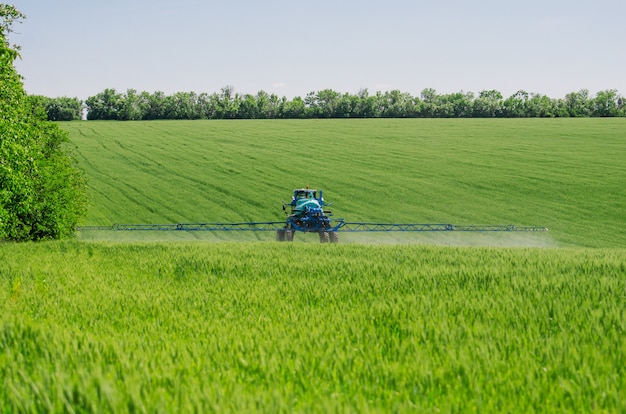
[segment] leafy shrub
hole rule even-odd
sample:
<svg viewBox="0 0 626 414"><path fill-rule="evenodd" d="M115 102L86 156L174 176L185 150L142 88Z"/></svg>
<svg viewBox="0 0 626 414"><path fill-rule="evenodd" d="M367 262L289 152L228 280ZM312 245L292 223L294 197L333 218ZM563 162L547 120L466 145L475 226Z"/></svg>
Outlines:
<svg viewBox="0 0 626 414"><path fill-rule="evenodd" d="M56 125L47 121L47 115L42 107L26 96L20 76L12 65L18 54L17 48L10 45L6 37L13 21L23 17L14 7L0 4L0 101L0 240L13 240L17 241L61 238L72 234L79 217L85 212L85 181L81 173L74 167L71 159L61 146L69 140L67 134Z"/></svg>

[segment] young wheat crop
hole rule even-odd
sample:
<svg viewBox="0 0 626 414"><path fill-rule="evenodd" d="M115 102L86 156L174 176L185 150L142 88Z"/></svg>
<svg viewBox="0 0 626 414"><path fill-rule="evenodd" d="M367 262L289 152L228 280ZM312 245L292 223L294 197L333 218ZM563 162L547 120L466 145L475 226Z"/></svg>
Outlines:
<svg viewBox="0 0 626 414"><path fill-rule="evenodd" d="M6 245L0 247L0 376L0 411L251 411L255 412L332 411L616 411L625 410L626 314L626 253L622 250L445 248L441 247L246 243L155 243L133 244L61 242L40 244Z"/></svg>

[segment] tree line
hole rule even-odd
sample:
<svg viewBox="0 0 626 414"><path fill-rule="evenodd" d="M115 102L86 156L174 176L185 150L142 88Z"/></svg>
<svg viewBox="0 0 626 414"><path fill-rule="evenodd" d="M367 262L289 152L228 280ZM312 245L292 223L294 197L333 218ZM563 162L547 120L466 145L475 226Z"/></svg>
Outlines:
<svg viewBox="0 0 626 414"><path fill-rule="evenodd" d="M170 95L158 91L153 93L141 92L131 89L121 93L109 88L89 98L83 103L77 98L59 98L33 97L47 108L49 120L70 120L81 119L84 107L87 120L145 120L168 119L289 119L312 118L514 118L539 117L626 117L626 99L615 90L600 91L593 96L585 89L567 94L565 98L555 99L545 95L519 91L505 99L498 90L485 90L476 95L471 92L440 94L433 89L424 89L419 96L395 90L370 94L366 88L355 94L342 93L329 89L309 93L304 98L296 97L291 100L261 91L255 94L236 94L230 85L215 93L178 92Z"/></svg>
<svg viewBox="0 0 626 414"><path fill-rule="evenodd" d="M28 98L33 106L44 107L49 121L69 121L82 119L84 104L80 99L65 97L52 98L39 95L29 95Z"/></svg>

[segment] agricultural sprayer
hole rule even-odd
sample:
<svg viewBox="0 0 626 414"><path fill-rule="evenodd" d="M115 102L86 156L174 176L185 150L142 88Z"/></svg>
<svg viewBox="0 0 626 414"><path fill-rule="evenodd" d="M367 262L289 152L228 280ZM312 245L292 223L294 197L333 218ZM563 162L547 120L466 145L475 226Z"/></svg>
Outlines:
<svg viewBox="0 0 626 414"><path fill-rule="evenodd" d="M282 207L286 215L286 221L266 221L222 223L217 222L195 223L160 224L115 224L111 226L82 226L77 228L78 231L103 230L130 231L268 231L276 231L276 240L282 242L293 241L296 232L317 233L322 243L338 243L338 232L449 232L453 231L462 232L541 232L548 231L546 227L530 226L500 225L466 225L444 224L396 223L364 222L349 222L342 219L332 219L332 212L326 209L330 204L326 203L320 191L306 187L294 190L291 202L284 202Z"/></svg>

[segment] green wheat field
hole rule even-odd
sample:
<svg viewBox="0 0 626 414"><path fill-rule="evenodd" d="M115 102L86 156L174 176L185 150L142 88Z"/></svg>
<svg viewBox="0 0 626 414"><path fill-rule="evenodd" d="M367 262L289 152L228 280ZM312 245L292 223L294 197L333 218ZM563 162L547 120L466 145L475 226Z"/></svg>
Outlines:
<svg viewBox="0 0 626 414"><path fill-rule="evenodd" d="M76 122L60 124L71 136L70 148L88 178L91 205L82 225L283 220L282 204L295 188L307 185L322 190L335 215L350 221L533 225L549 227L548 233L340 234L340 244L319 244L316 237L298 234L294 243L277 243L272 233L144 232L89 231L67 241L0 245L0 412L626 412L626 119L371 120Z"/></svg>

